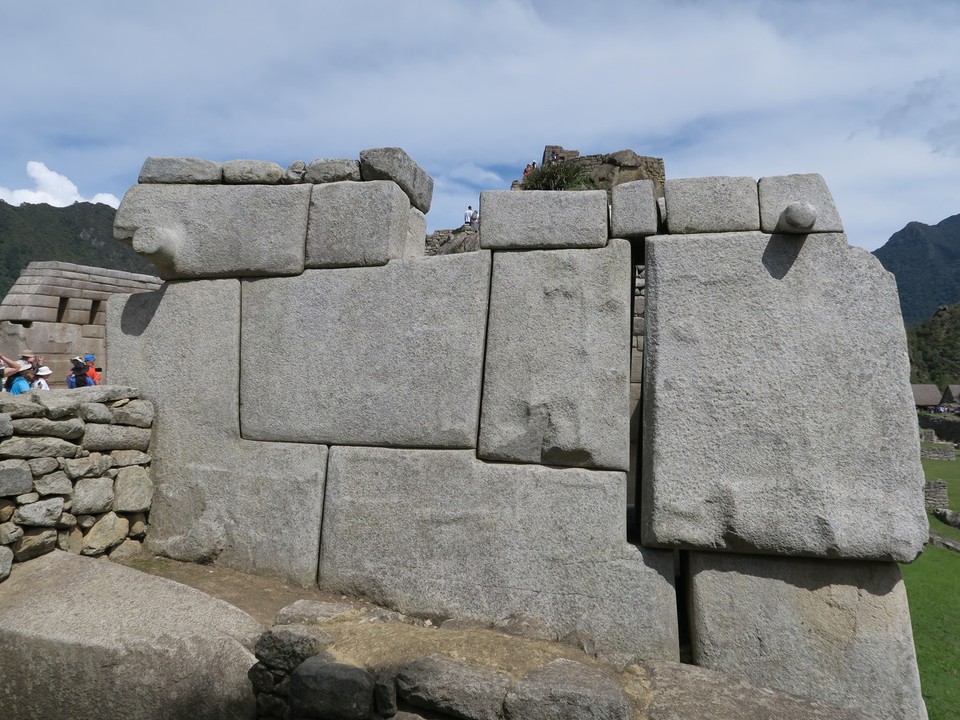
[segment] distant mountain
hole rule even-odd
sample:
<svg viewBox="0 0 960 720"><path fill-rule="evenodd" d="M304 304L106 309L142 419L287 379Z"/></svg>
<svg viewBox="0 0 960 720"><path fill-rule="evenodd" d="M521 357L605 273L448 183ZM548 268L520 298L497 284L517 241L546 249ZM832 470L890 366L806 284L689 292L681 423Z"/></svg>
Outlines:
<svg viewBox="0 0 960 720"><path fill-rule="evenodd" d="M911 368L911 383L934 383L942 389L945 385L960 383L960 303L938 309L932 317L907 329Z"/></svg>
<svg viewBox="0 0 960 720"><path fill-rule="evenodd" d="M104 204L78 203L61 208L43 204L26 204L16 207L0 200L0 299L5 296L23 268L31 261L62 261L139 273L156 274L155 268L129 248L113 238L113 223L116 209Z"/></svg>
<svg viewBox="0 0 960 720"><path fill-rule="evenodd" d="M894 274L897 280L901 309L905 323L910 326L930 318L940 307L960 302L960 215L954 215L933 226L918 222L912 222L890 237L886 244L873 252L886 269Z"/></svg>

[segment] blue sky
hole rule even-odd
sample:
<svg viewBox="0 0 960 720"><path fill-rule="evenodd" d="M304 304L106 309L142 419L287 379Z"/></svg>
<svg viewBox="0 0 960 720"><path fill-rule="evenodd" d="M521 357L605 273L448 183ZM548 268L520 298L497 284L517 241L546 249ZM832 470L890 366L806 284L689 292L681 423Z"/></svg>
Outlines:
<svg viewBox="0 0 960 720"><path fill-rule="evenodd" d="M851 243L873 250L912 219L932 224L960 211L960 4L954 0L919 0L912 3L857 0L706 0L578 2L529 0L351 0L197 1L49 0L43 3L5 3L0 13L0 59L5 69L0 112L0 199L10 202L97 200L117 204L149 155L191 156L214 160L249 158L279 162L358 156L363 148L401 146L436 179L429 229L455 227L483 189L505 189L549 143L591 154L627 149L664 159L668 179L712 175L769 176L816 171L824 176L834 196Z"/></svg>

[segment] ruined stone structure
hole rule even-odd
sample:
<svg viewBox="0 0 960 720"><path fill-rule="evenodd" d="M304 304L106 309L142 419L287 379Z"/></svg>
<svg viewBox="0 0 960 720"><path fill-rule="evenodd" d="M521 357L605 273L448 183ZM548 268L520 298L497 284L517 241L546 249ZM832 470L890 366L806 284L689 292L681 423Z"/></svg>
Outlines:
<svg viewBox="0 0 960 720"><path fill-rule="evenodd" d="M665 174L664 162L662 158L641 156L629 149L622 150L612 153L582 155L576 150L569 150L557 145L546 145L543 152L541 165L551 162L551 153L556 155L556 162L572 162L580 166L585 176L589 178L598 189L611 190L618 185L639 180L651 180L654 184L654 190L657 197L663 197Z"/></svg>

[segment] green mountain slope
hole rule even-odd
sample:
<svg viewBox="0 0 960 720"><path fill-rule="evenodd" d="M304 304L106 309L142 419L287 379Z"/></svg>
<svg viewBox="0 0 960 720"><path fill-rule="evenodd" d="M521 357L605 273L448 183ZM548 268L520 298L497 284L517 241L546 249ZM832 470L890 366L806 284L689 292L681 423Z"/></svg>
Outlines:
<svg viewBox="0 0 960 720"><path fill-rule="evenodd" d="M906 325L913 325L931 317L938 307L960 302L960 215L954 215L933 226L918 222L911 222L891 237L886 244L873 252L884 267L896 276L902 312Z"/></svg>
<svg viewBox="0 0 960 720"><path fill-rule="evenodd" d="M154 266L141 258L131 249L114 239L112 229L116 209L104 204L76 203L67 207L59 208L44 204L26 204L16 207L0 200L0 298L5 296L23 268L31 261L61 261L140 273L155 274Z"/></svg>
<svg viewBox="0 0 960 720"><path fill-rule="evenodd" d="M911 366L911 382L937 384L941 389L946 385L960 382L960 303L938 309L932 317L908 329L907 335Z"/></svg>

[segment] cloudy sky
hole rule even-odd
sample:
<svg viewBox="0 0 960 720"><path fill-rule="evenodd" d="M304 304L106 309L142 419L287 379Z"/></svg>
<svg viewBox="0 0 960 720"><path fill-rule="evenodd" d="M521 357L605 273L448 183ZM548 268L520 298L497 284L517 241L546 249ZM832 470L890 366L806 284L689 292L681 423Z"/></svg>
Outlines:
<svg viewBox="0 0 960 720"><path fill-rule="evenodd" d="M960 211L960 4L955 0L660 0L339 0L163 0L106 0L8 1L0 12L0 198L10 203L100 201L116 205L149 155L191 156L214 160L249 158L288 163L326 157L357 157L365 147L402 146L436 181L430 229L457 226L482 189L507 189L529 160L540 159L544 144L557 144L589 154L625 149L664 158L668 178L720 175L764 176L818 171L831 187L851 243L873 250L912 219L933 224Z"/></svg>

